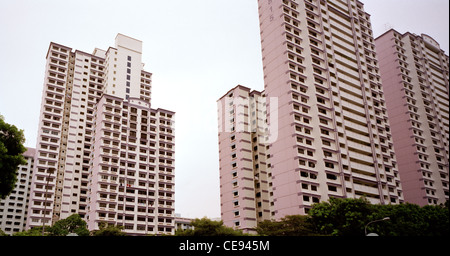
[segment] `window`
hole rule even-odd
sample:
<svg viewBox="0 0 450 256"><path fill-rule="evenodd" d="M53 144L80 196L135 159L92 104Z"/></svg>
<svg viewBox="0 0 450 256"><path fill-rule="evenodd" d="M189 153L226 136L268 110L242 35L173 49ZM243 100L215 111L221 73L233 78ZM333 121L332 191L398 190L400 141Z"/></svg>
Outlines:
<svg viewBox="0 0 450 256"><path fill-rule="evenodd" d="M329 185L328 188L329 191L337 192L337 188L338 187L334 186Z"/></svg>
<svg viewBox="0 0 450 256"><path fill-rule="evenodd" d="M326 177L327 175L327 179L333 180L337 180L337 176L332 174L327 174Z"/></svg>

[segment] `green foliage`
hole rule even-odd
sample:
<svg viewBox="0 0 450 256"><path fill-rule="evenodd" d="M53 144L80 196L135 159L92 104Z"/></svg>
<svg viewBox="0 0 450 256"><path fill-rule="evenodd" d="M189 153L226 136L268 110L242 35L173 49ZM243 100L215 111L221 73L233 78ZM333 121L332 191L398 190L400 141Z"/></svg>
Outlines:
<svg viewBox="0 0 450 256"><path fill-rule="evenodd" d="M449 212L448 207L436 206L427 206L421 207L417 205L406 203L407 204L393 205L373 205L374 209L373 219L379 219L388 216L390 217L389 222L383 225L370 225L368 228L368 232L373 232L383 236L446 236L450 235L449 230Z"/></svg>
<svg viewBox="0 0 450 256"><path fill-rule="evenodd" d="M44 236L66 236L71 233L75 233L79 236L89 236L89 232L86 226L86 222L77 214L73 214L67 218L58 221L52 226L45 226ZM13 236L42 236L42 226L34 227L28 230L20 232L14 233Z"/></svg>
<svg viewBox="0 0 450 256"><path fill-rule="evenodd" d="M40 227L34 227L28 230L20 232L14 233L13 236L42 236L42 226L38 226ZM46 225L45 230L48 230L49 226L47 226Z"/></svg>
<svg viewBox="0 0 450 256"><path fill-rule="evenodd" d="M25 141L23 130L19 130L16 126L8 124L4 121L2 116L0 116L0 200L5 198L13 191L17 179L16 174L18 166L22 164L26 164L25 159L22 154L27 150L23 145Z"/></svg>
<svg viewBox="0 0 450 256"><path fill-rule="evenodd" d="M317 235L313 229L309 216L295 215L291 215L283 218L279 221L270 220L266 220L259 223L256 229L257 233L262 236L310 236Z"/></svg>
<svg viewBox="0 0 450 256"><path fill-rule="evenodd" d="M1 228L0 230L0 236L9 236L9 235L5 233Z"/></svg>
<svg viewBox="0 0 450 256"><path fill-rule="evenodd" d="M421 207L417 205L408 203L396 205L371 205L365 198L355 199L345 199L331 198L328 202L324 202L314 205L309 213L313 227L318 233L326 235L345 236L351 235L356 236L365 235L365 227L370 222L388 217L391 219L386 221L375 222L367 226L367 233L376 233L381 236L449 236L449 208L440 206L427 206Z"/></svg>
<svg viewBox="0 0 450 256"><path fill-rule="evenodd" d="M102 222L103 223L99 223L99 230L93 231L92 234L94 236L126 236L126 233L122 231L123 227L121 226L117 226L109 224Z"/></svg>
<svg viewBox="0 0 450 256"><path fill-rule="evenodd" d="M371 205L365 198L355 199L346 198L348 199L330 198L329 202L324 202L317 204L308 212L311 217L311 221L316 230L321 234L328 235L342 236L343 235L364 235L364 225L370 221L369 215L371 214Z"/></svg>
<svg viewBox="0 0 450 256"><path fill-rule="evenodd" d="M70 233L75 233L79 236L89 236L89 232L87 228L86 227L87 225L85 221L81 219L80 215L76 214L74 214L68 217L68 218L57 221L54 225L45 230L51 236L66 236Z"/></svg>
<svg viewBox="0 0 450 256"><path fill-rule="evenodd" d="M190 224L195 228L192 230L187 230L183 231L181 230L177 230L176 235L179 236L244 236L243 232L240 230L235 230L229 227L224 226L222 221L213 221L205 217L201 219L194 219Z"/></svg>
<svg viewBox="0 0 450 256"><path fill-rule="evenodd" d="M267 220L261 221L263 222L258 223L256 230L257 234L261 236L284 236L284 232L283 229L284 223L281 221Z"/></svg>

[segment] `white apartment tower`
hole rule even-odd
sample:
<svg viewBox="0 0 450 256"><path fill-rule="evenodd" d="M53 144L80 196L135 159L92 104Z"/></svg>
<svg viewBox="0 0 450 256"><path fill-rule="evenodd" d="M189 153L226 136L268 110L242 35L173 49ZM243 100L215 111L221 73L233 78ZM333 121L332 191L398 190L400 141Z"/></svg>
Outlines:
<svg viewBox="0 0 450 256"><path fill-rule="evenodd" d="M37 143L35 165L30 198L27 227L50 225L75 213L79 214L87 221L89 230L98 229L98 223L103 222L123 226L125 232L134 235L157 234L174 234L174 112L162 109L153 109L150 104L152 74L143 70L142 56L142 42L121 34L117 34L115 47L110 47L107 51L96 49L90 54L51 42L47 55L47 62Z"/></svg>
<svg viewBox="0 0 450 256"><path fill-rule="evenodd" d="M18 166L17 175L17 181L14 189L9 196L7 196L4 200L0 200L0 229L4 231L7 234L11 235L14 233L24 231L27 217L27 210L31 180L34 163L35 149L31 148L27 148L27 151L23 155L28 164Z"/></svg>
<svg viewBox="0 0 450 256"><path fill-rule="evenodd" d="M225 225L243 230L245 232L254 232L257 224L262 221L271 219L272 192L271 187L271 176L267 141L269 140L266 118L267 110L264 92L259 92L243 86L237 85L218 100L219 145L221 217Z"/></svg>

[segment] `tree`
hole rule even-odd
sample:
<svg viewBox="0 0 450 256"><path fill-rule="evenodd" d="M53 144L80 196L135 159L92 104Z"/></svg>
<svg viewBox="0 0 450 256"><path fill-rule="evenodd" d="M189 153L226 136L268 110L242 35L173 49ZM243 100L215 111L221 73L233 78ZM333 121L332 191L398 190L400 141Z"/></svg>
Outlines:
<svg viewBox="0 0 450 256"><path fill-rule="evenodd" d="M9 236L9 235L5 233L1 228L0 230L0 236Z"/></svg>
<svg viewBox="0 0 450 256"><path fill-rule="evenodd" d="M373 232L378 234L381 236L446 236L450 235L449 228L449 212L448 207L436 206L425 206L421 207L415 204L405 203L406 204L394 205L374 205L374 213L372 219L380 219L388 216L391 219L385 224L372 225L368 227L368 232Z"/></svg>
<svg viewBox="0 0 450 256"><path fill-rule="evenodd" d="M79 236L89 236L89 231L86 227L87 225L85 221L81 219L80 215L76 214L73 214L65 219L63 219L58 221L52 226L45 230L49 233L50 236L66 236L71 233L75 233Z"/></svg>
<svg viewBox="0 0 450 256"><path fill-rule="evenodd" d="M423 214L425 223L428 223L427 233L424 235L439 236L450 236L450 214L448 204L448 200L445 206L426 206L422 207Z"/></svg>
<svg viewBox="0 0 450 256"><path fill-rule="evenodd" d="M205 217L201 219L194 219L190 224L195 228L192 230L184 230L186 231L177 230L176 235L179 236L244 236L243 232L240 230L235 230L229 227L224 226L222 221L213 221Z"/></svg>
<svg viewBox="0 0 450 256"><path fill-rule="evenodd" d="M42 236L42 226L37 226L39 227L34 227L28 230L27 230L21 232L17 232L12 235L15 236ZM46 225L45 230L47 230L51 227L47 226Z"/></svg>
<svg viewBox="0 0 450 256"><path fill-rule="evenodd" d="M18 166L22 164L26 164L25 159L22 154L27 150L23 145L25 141L23 130L19 130L16 126L4 122L3 116L0 115L0 200L5 198L13 191L17 179L16 174Z"/></svg>
<svg viewBox="0 0 450 256"><path fill-rule="evenodd" d="M312 236L317 234L313 229L309 216L297 215L289 215L279 220L281 221L266 220L262 222L258 223L256 230L259 235L264 236Z"/></svg>
<svg viewBox="0 0 450 256"><path fill-rule="evenodd" d="M99 230L93 231L92 234L94 236L126 236L126 233L122 231L123 227L121 226L117 226L105 223L106 222L103 222L99 223Z"/></svg>
<svg viewBox="0 0 450 256"><path fill-rule="evenodd" d="M364 226L372 220L368 217L372 214L372 208L370 202L364 198L354 199L348 198L344 199L336 198L330 198L328 202L324 202L313 205L313 208L308 212L311 217L311 222L317 232L324 235L346 236L347 235L364 235Z"/></svg>
<svg viewBox="0 0 450 256"><path fill-rule="evenodd" d="M265 220L263 221L258 223L256 230L257 234L261 236L284 236L283 225L284 224L280 221L269 220Z"/></svg>
<svg viewBox="0 0 450 256"><path fill-rule="evenodd" d="M346 199L330 198L329 202L324 202L314 205L309 212L313 226L318 233L341 236L346 235L364 235L365 227L369 222L389 217L389 220L377 222L367 226L367 233L375 233L381 236L447 236L450 234L449 229L449 210L448 206L427 206L421 207L418 205L408 203L395 205L371 205L365 198L355 199Z"/></svg>

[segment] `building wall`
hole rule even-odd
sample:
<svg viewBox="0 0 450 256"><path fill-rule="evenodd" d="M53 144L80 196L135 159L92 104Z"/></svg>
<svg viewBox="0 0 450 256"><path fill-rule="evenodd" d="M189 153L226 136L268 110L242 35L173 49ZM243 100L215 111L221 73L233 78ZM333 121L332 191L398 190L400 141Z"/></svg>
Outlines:
<svg viewBox="0 0 450 256"><path fill-rule="evenodd" d="M166 110L154 110L149 108L149 103L139 99L130 98L130 101L123 101L119 98L105 95L97 105L96 133L93 156L91 163L92 173L92 180L90 184L89 229L97 229L100 222L123 225L126 232L134 234L173 233L174 221L174 132L173 125L174 113Z"/></svg>
<svg viewBox="0 0 450 256"><path fill-rule="evenodd" d="M57 169L60 156L62 141L62 125L66 124L70 108L69 104L66 108L66 99L70 100L72 94L73 80L73 55L70 48L52 43L49 48L47 55L47 60L41 104L35 160L30 195L30 201L28 211L27 228L34 226L41 226L45 223L49 225L54 212L55 200L55 192L58 191L59 200L62 192L62 188L56 189L57 182L61 186L62 182L62 176L64 165L60 170L59 180L57 181ZM72 78L69 78L69 69L71 72ZM58 203L57 211L61 205ZM67 134L63 139L67 140Z"/></svg>
<svg viewBox="0 0 450 256"><path fill-rule="evenodd" d="M399 203L403 201L402 189L396 162L381 82L378 63L370 22L370 15L364 12L363 5L360 1L323 1L259 0L259 6L265 89L266 97L278 97L278 139L269 146L273 184L274 218L280 218L286 215L305 214L313 203L327 200L331 197L358 197L365 196L373 203Z"/></svg>
<svg viewBox="0 0 450 256"><path fill-rule="evenodd" d="M226 226L241 229L245 232L254 232L258 222L269 219L271 203L270 199L271 189L270 168L266 148L267 134L265 128L266 113L265 100L261 93L239 85L231 90L218 101L219 113L219 154L220 162L221 218Z"/></svg>
<svg viewBox="0 0 450 256"><path fill-rule="evenodd" d="M34 162L35 149L31 148L27 148L27 151L23 155L28 164L23 165L19 165L17 172L17 181L14 189L9 196L2 200L0 200L0 229L4 231L7 234L11 235L14 233L24 231L27 217L27 210L31 180Z"/></svg>
<svg viewBox="0 0 450 256"><path fill-rule="evenodd" d="M402 34L392 29L388 31L376 39L376 45L380 58L380 67L383 83L383 87L386 93L386 103L391 124L393 138L403 185L405 200L419 205L440 204L448 200L448 172L449 108L449 65L448 56L439 48L439 44L427 35L417 35L409 33Z"/></svg>
<svg viewBox="0 0 450 256"><path fill-rule="evenodd" d="M151 109L151 73L142 70L143 66L141 62L142 42L119 33L116 38L116 45L105 51L97 49L91 54L53 43L49 47L37 147L36 174L33 180L27 227L41 226L45 211L47 225L77 213L88 221L90 230L97 229L99 221L107 221L118 224L124 224L125 232L132 234L163 233L173 234L174 228L173 216L174 204L174 112L162 109ZM141 188L133 191L141 194L133 198L120 189L119 182L129 176ZM138 205L150 203L150 194L142 196L142 189L151 185L153 191L151 196L153 205L143 211ZM110 182L103 183L102 175L114 177ZM135 214L126 214L127 206ZM109 201L103 203L105 194ZM107 193L101 193L101 189L106 189ZM152 176L155 181L147 182ZM120 215L116 213L120 210L124 212ZM152 170L154 175L146 174ZM128 203L123 207L124 200ZM106 174L101 171L105 168Z"/></svg>

